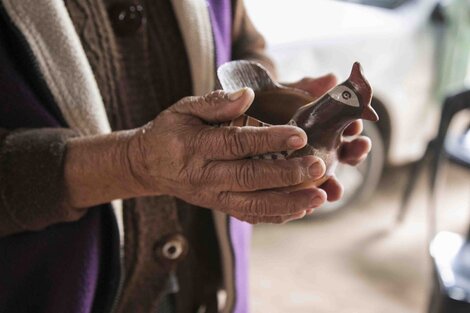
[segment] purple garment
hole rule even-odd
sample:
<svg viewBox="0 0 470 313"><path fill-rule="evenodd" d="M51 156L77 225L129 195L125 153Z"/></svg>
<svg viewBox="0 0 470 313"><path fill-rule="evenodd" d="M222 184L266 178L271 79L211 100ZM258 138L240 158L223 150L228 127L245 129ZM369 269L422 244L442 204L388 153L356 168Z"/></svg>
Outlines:
<svg viewBox="0 0 470 313"><path fill-rule="evenodd" d="M78 222L58 224L38 232L25 232L0 238L0 312L13 312L17 313L28 312L53 312L90 313L93 307L99 279L104 277L100 269L103 252L106 248L103 243L102 220L109 217L104 215L109 213L100 209L91 209L87 215ZM7 29L1 20L0 27L0 127L8 129L25 128L60 127L59 118L47 111L21 74L20 67L16 62L21 57L13 58L16 53L9 50L13 45L5 33Z"/></svg>
<svg viewBox="0 0 470 313"><path fill-rule="evenodd" d="M208 3L211 20L214 39L215 43L216 61L217 66L219 66L226 62L231 61L231 48L232 50L231 39L232 9L232 5L230 0L208 0Z"/></svg>
<svg viewBox="0 0 470 313"><path fill-rule="evenodd" d="M250 247L252 227L247 223L243 222L231 217L229 223L232 246L234 258L235 272L236 304L235 302L234 313L245 313L249 312L248 285L249 251ZM211 15L213 32L214 36L216 55L216 62L217 66L231 60L231 35L232 15L231 0L208 0Z"/></svg>

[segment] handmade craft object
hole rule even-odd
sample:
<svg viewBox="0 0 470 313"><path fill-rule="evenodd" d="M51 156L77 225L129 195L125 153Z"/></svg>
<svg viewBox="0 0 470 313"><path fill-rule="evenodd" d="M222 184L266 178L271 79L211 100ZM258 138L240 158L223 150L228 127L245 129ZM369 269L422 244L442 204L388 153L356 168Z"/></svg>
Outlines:
<svg viewBox="0 0 470 313"><path fill-rule="evenodd" d="M308 139L307 145L299 150L284 151L252 157L259 159L286 159L308 155L314 155L321 158L325 162L326 170L324 177L309 183L298 186L294 189L304 188L308 186L319 186L334 174L335 167L338 162L337 151L342 141L342 134L346 127L359 118L375 122L379 119L377 114L371 105L372 93L372 88L362 73L362 69L359 63L354 63L351 73L348 79L335 87L316 100L307 92L297 89L283 86L273 80L266 69L259 64L248 61L232 61L221 66L218 70L218 77L222 88L226 91L234 91L244 87L251 87L255 93L255 98L250 115L262 116L262 112L257 112L256 108L261 106L260 103L270 103L270 109L288 112L289 107L301 107L296 110L287 123L301 128L306 132ZM242 126L268 127L274 124L282 124L286 121L275 121L271 124L263 122L256 118L245 114L234 120L222 124L219 126Z"/></svg>

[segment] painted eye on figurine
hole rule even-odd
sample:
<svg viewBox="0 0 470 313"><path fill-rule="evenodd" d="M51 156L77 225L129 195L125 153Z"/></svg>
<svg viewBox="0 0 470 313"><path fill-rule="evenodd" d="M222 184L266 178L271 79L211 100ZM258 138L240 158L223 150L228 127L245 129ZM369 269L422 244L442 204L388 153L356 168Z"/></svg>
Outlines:
<svg viewBox="0 0 470 313"><path fill-rule="evenodd" d="M333 99L346 105L354 107L358 107L360 106L358 98L356 94L351 89L346 86L342 85L339 85L332 90L328 93Z"/></svg>

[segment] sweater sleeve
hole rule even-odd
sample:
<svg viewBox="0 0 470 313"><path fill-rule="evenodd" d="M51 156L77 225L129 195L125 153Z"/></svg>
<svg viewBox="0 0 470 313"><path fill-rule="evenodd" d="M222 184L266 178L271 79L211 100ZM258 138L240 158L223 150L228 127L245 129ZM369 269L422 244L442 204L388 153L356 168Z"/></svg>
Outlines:
<svg viewBox="0 0 470 313"><path fill-rule="evenodd" d="M62 128L25 129L9 131L0 127L0 237L20 232L40 230L54 223L78 220L86 211L79 211L64 204L65 183L63 174L67 140L77 134L71 130Z"/></svg>
<svg viewBox="0 0 470 313"><path fill-rule="evenodd" d="M258 32L246 11L243 0L235 0L233 11L234 20L232 34L232 55L234 60L244 59L245 60L250 60L258 62L268 69L268 70L275 79L276 73L274 64L266 53L265 49L266 43L264 37Z"/></svg>

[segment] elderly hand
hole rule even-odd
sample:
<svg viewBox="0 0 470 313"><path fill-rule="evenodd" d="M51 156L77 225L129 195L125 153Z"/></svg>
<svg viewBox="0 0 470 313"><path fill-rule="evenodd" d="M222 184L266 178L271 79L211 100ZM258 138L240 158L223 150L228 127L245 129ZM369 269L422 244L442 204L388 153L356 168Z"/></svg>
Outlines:
<svg viewBox="0 0 470 313"><path fill-rule="evenodd" d="M328 200L333 201L341 198L342 188L336 178L331 178L320 187L288 192L278 189L314 180L323 176L325 169L323 161L312 156L287 160L254 160L246 157L272 152L302 148L306 143L306 134L299 128L287 125L267 127L215 127L208 124L231 120L245 112L252 102L254 95L252 89L243 89L235 94L227 94L222 91L214 92L204 97L191 97L183 99L164 111L152 122L142 128L113 132L109 134L71 138L67 144L67 152L64 164L64 181L66 190L63 201L65 206L79 210L114 200L150 195L164 194L176 196L190 203L222 211L250 223L268 222L279 223L302 217ZM370 148L370 141L364 137L358 137L352 141L343 143L338 155L342 162L355 165L365 158ZM293 85L319 96L336 83L334 77L329 76L319 79L305 79ZM362 124L356 121L345 131L345 135L356 135L361 132Z"/></svg>
<svg viewBox="0 0 470 313"><path fill-rule="evenodd" d="M129 157L132 173L147 194L162 194L173 195L193 204L222 211L249 223L269 222L280 223L303 217L307 211L323 204L327 196L323 189L313 188L291 192L285 192L275 189L294 185L320 177L324 174L325 166L322 160L312 156L287 160L254 160L246 157L267 153L302 148L306 143L306 134L299 128L285 125L268 127L215 127L207 124L226 121L236 118L245 112L253 101L254 92L248 88L229 94L222 91L215 91L203 97L189 97L181 100L163 112L153 121L136 132L129 144Z"/></svg>
<svg viewBox="0 0 470 313"><path fill-rule="evenodd" d="M346 141L345 138L339 149L338 156L340 162L355 166L365 159L371 148L371 142L369 138L364 136L359 136L363 127L362 120L357 120L347 127L342 135L349 137L356 137L350 141ZM317 78L305 78L297 82L288 85L288 86L304 90L308 92L315 97L320 97L332 88L337 85L337 80L335 76L330 74ZM339 181L334 176L328 180L320 187L326 192L328 201L335 201L340 199L343 192L343 188Z"/></svg>

